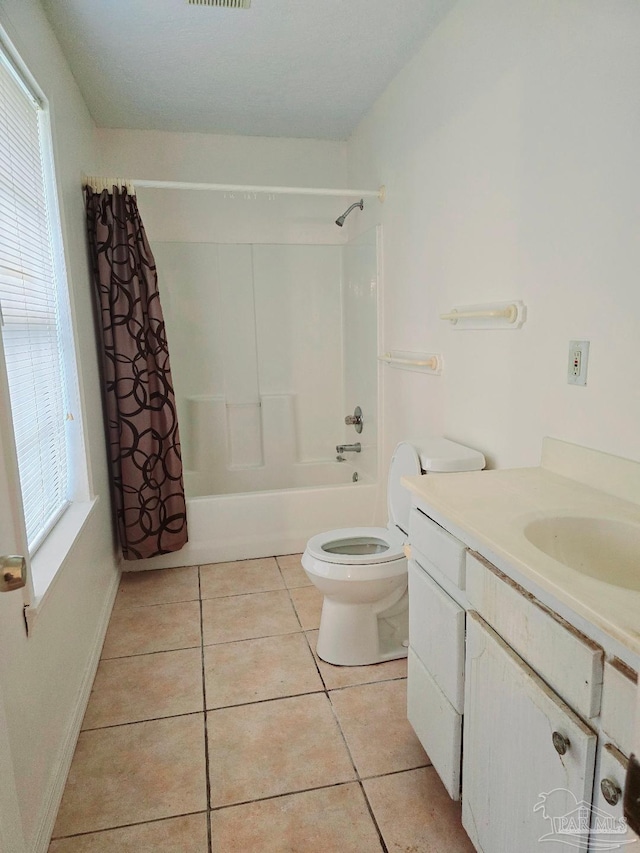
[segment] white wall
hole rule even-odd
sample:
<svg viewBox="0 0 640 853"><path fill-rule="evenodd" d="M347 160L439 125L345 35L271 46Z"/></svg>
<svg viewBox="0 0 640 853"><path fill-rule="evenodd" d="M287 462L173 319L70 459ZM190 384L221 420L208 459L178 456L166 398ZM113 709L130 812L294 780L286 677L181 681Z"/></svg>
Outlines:
<svg viewBox="0 0 640 853"><path fill-rule="evenodd" d="M341 142L297 139L226 136L222 135L149 131L98 129L101 174L132 178L249 185L339 188L346 186L346 144ZM352 200L332 197L276 196L251 195L188 191L147 189L138 190L140 208L150 240L163 241L235 243L342 243L346 236L333 222Z"/></svg>
<svg viewBox="0 0 640 853"><path fill-rule="evenodd" d="M538 464L542 436L548 435L640 460L640 361L636 356L640 315L640 242L638 238L640 198L638 82L640 77L640 3L626 0L461 0L369 112L349 142L349 184L387 186L387 201L376 209L367 208L359 222L363 230L383 215L385 263L385 349L441 351L445 357L443 378L385 370L386 459L398 439L438 431L482 450L495 467ZM521 331L454 331L437 317L451 306L521 298L528 307L528 319ZM588 386L566 385L569 339L591 340Z"/></svg>
<svg viewBox="0 0 640 853"><path fill-rule="evenodd" d="M70 759L74 744L74 724L79 724L82 711L81 688L92 676L93 656L98 652L118 575L110 523L110 509L90 284L87 269L81 179L82 172L95 169L93 124L56 41L36 0L0 0L0 22L50 101L68 273L76 325L84 410L93 491L101 499L61 570L54 588L35 622L33 634L29 638L6 624L0 626L0 679L6 691L4 697L24 829L29 850L46 849L46 832L57 808L56 794L62 794L66 761Z"/></svg>

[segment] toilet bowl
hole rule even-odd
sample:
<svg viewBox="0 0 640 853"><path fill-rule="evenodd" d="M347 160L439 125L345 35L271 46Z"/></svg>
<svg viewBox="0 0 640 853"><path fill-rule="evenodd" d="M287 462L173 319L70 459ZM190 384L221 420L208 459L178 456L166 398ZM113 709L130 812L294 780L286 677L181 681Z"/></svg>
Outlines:
<svg viewBox="0 0 640 853"><path fill-rule="evenodd" d="M434 438L415 443L402 442L396 447L391 462L388 481L388 499L389 521L387 527L364 527L337 529L318 534L309 540L302 558L302 565L308 577L324 597L317 647L317 655L327 662L338 665L364 665L405 657L407 653L408 624L407 561L403 548L407 540L411 495L401 484L401 477L424 473L481 470L486 462L482 454L446 439Z"/></svg>

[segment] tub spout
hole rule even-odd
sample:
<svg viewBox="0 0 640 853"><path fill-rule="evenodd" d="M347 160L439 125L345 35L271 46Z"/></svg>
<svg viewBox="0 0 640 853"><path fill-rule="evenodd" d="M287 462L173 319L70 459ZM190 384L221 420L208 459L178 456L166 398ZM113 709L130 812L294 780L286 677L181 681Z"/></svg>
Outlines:
<svg viewBox="0 0 640 853"><path fill-rule="evenodd" d="M356 443L352 444L336 445L336 453L341 454L347 452L352 452L361 453L361 442Z"/></svg>

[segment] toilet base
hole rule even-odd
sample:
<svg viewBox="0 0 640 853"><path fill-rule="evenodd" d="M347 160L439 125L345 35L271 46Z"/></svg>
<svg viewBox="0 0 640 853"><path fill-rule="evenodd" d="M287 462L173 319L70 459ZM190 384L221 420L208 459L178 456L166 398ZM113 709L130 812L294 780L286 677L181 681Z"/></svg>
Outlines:
<svg viewBox="0 0 640 853"><path fill-rule="evenodd" d="M399 659L407 656L408 630L408 592L406 587L396 590L385 599L374 603L353 604L336 601L325 595L323 605L316 651L319 657L330 664L342 666L354 666L374 664L389 660Z"/></svg>

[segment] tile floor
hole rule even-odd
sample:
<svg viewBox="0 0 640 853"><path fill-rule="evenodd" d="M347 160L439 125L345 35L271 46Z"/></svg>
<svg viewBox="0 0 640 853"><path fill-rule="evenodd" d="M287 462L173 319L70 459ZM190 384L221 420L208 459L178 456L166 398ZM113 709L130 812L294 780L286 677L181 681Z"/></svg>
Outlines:
<svg viewBox="0 0 640 853"><path fill-rule="evenodd" d="M301 569L299 554L281 557L123 575L55 828L49 853L356 853L470 853L473 849L460 824L459 807L451 802L406 720L406 661L395 661L368 667L333 667L314 655L322 600Z"/></svg>

